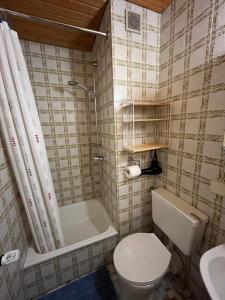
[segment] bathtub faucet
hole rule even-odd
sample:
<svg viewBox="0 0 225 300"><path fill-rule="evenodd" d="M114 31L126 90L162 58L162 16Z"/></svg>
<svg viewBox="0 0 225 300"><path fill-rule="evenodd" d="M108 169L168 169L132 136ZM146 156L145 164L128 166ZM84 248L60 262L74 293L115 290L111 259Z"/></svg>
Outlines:
<svg viewBox="0 0 225 300"><path fill-rule="evenodd" d="M104 160L104 156L102 155L98 155L94 157L94 160L99 161L103 161Z"/></svg>

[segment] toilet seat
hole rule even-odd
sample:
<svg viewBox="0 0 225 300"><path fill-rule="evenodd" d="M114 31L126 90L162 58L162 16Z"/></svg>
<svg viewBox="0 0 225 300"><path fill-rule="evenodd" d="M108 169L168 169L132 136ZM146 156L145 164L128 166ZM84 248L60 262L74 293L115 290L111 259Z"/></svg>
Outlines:
<svg viewBox="0 0 225 300"><path fill-rule="evenodd" d="M119 242L115 249L114 254L114 264L117 271L120 276L128 283L141 286L152 284L156 283L166 272L170 262L171 254L167 249L153 233L136 233L128 236Z"/></svg>

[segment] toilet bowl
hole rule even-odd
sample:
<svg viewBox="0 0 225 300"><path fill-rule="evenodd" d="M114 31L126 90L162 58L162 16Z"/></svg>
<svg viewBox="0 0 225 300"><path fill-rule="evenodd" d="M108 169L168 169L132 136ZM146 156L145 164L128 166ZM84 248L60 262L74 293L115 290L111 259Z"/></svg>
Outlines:
<svg viewBox="0 0 225 300"><path fill-rule="evenodd" d="M151 299L150 296L153 289L161 280L168 268L170 262L171 254L167 249L153 233L137 233L129 236L120 241L116 247L114 253L114 265L121 282L124 292L121 299Z"/></svg>
<svg viewBox="0 0 225 300"><path fill-rule="evenodd" d="M167 270L171 259L171 254L168 250L153 233L137 233L129 236L120 241L114 252L114 265L122 284L124 293L122 295L122 299L126 299L130 300L135 299L143 300L146 299L150 300L157 299L156 289L153 288L160 282ZM193 254L200 248L205 226L208 220L206 215L188 203L163 188L152 190L152 217L154 222L167 236L170 240L184 255L188 256Z"/></svg>

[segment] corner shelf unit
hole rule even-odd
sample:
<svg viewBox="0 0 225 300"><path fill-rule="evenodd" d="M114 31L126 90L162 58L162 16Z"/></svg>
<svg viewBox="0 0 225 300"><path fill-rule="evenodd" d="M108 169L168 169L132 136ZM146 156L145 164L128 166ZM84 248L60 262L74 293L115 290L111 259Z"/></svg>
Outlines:
<svg viewBox="0 0 225 300"><path fill-rule="evenodd" d="M122 112L123 134L123 150L132 153L143 152L157 149L166 148L169 146L170 133L171 115L171 101L134 101L128 100L130 101L124 101L121 105Z"/></svg>

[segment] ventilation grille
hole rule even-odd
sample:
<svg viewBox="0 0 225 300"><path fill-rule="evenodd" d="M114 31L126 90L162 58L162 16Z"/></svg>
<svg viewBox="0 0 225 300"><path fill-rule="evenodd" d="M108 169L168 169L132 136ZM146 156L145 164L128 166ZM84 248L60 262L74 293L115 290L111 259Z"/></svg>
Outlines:
<svg viewBox="0 0 225 300"><path fill-rule="evenodd" d="M133 12L129 10L126 10L126 30L129 31L141 34L141 15Z"/></svg>

